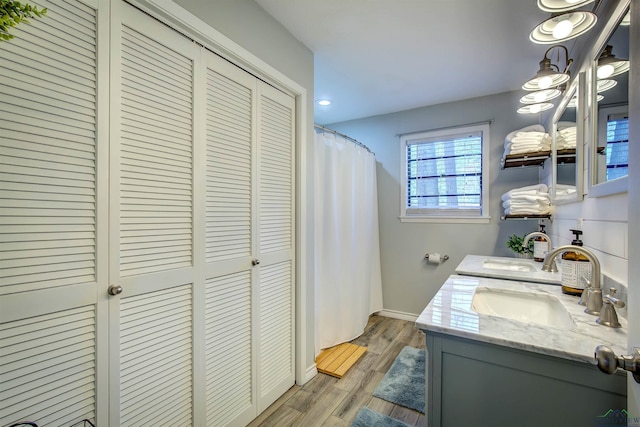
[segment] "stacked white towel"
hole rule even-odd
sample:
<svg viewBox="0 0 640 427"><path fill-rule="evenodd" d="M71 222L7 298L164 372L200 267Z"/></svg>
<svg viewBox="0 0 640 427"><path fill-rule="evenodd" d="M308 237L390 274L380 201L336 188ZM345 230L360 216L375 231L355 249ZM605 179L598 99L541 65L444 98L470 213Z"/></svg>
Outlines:
<svg viewBox="0 0 640 427"><path fill-rule="evenodd" d="M504 146L504 154L505 158L509 154L520 154L550 150L551 138L542 125L532 125L509 133L505 139Z"/></svg>
<svg viewBox="0 0 640 427"><path fill-rule="evenodd" d="M547 185L543 184L539 184L513 189L502 195L503 206L505 215L543 215L551 213L551 202Z"/></svg>
<svg viewBox="0 0 640 427"><path fill-rule="evenodd" d="M575 123L569 122L560 122L558 125L558 129L556 141L556 149L560 150L563 149L567 149L576 148L577 130Z"/></svg>

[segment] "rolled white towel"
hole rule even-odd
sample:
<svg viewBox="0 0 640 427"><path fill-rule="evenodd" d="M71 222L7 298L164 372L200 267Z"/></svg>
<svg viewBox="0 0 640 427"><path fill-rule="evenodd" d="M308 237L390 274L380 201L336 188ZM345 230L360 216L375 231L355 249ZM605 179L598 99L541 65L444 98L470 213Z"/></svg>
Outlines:
<svg viewBox="0 0 640 427"><path fill-rule="evenodd" d="M549 202L550 198L549 193L541 193L539 192L535 194L517 194L507 199L513 203L532 203L545 202Z"/></svg>
<svg viewBox="0 0 640 427"><path fill-rule="evenodd" d="M550 205L549 207L537 208L508 208L504 210L505 214L510 215L508 214L517 215L543 215L548 214L552 211Z"/></svg>
<svg viewBox="0 0 640 427"><path fill-rule="evenodd" d="M534 125L526 126L526 127L510 132L505 138L505 142L509 141L520 132L530 132L528 131L537 132L545 132L544 126L537 124Z"/></svg>
<svg viewBox="0 0 640 427"><path fill-rule="evenodd" d="M519 188L513 189L505 193L501 197L503 201L504 201L513 196L522 195L536 195L539 193L548 193L548 186L542 182L541 184L537 184L523 187Z"/></svg>
<svg viewBox="0 0 640 427"><path fill-rule="evenodd" d="M525 147L517 148L509 150L509 153L514 155L516 154L520 154L535 153L543 151L549 151L550 147L546 146L538 145L540 146L529 147Z"/></svg>

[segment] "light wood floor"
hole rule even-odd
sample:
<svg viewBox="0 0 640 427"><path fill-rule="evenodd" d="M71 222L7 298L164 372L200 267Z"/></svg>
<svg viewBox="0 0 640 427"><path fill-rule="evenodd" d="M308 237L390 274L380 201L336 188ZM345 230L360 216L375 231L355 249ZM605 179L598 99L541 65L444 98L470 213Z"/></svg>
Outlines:
<svg viewBox="0 0 640 427"><path fill-rule="evenodd" d="M352 343L367 347L367 352L347 373L343 378L339 379L320 373L304 386L294 386L248 426L253 427L315 426L330 427L348 427L359 410L364 406L402 421L412 426L425 426L424 414L391 403L372 396L373 392L388 370L400 351L407 345L417 348L425 348L425 338L423 333L416 328L413 322L372 315L364 333Z"/></svg>

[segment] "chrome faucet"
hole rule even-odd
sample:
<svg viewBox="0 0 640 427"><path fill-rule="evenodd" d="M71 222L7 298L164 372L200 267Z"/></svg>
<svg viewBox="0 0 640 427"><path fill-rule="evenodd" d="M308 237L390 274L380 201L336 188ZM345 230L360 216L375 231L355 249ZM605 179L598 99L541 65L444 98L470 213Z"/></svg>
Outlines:
<svg viewBox="0 0 640 427"><path fill-rule="evenodd" d="M601 267L599 261L593 252L581 246L571 245L563 245L551 250L546 256L542 268L543 271L552 272L557 272L557 268L554 262L556 257L561 253L568 251L577 252L583 254L593 266L592 271L591 284L589 287L588 299L586 302L586 307L585 312L594 315L598 315L603 305L602 292L600 283Z"/></svg>

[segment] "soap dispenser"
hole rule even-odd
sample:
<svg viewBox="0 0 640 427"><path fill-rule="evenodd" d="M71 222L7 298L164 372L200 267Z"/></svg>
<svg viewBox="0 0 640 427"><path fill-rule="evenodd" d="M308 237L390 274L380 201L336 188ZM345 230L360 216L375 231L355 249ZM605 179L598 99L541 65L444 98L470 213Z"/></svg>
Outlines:
<svg viewBox="0 0 640 427"><path fill-rule="evenodd" d="M591 270L592 266L587 257L580 253L568 250L561 255L562 260L561 287L563 293L570 295L580 296L584 290L584 282L583 277L590 281L591 279ZM584 246L580 236L584 233L580 230L575 230L571 230L575 237L571 244L577 246Z"/></svg>
<svg viewBox="0 0 640 427"><path fill-rule="evenodd" d="M549 243L547 239L541 236L537 236L534 240L534 247L533 260L539 262L543 262L547 253L549 250ZM546 232L545 231L545 224L539 224L540 229L538 230L542 233Z"/></svg>

